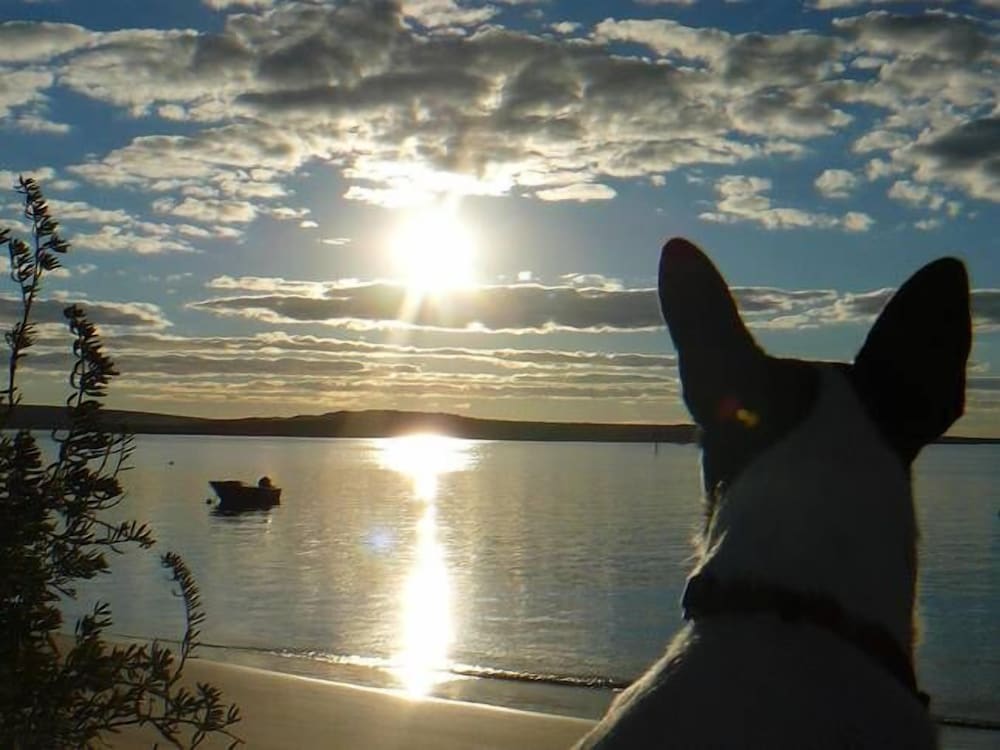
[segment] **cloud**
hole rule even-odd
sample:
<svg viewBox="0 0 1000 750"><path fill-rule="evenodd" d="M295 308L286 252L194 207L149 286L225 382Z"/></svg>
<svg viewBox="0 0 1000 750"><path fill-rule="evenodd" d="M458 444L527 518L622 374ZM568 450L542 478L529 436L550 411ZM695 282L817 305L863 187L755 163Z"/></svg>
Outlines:
<svg viewBox="0 0 1000 750"><path fill-rule="evenodd" d="M997 93L996 69L1000 55L995 29L984 19L932 9L922 14L895 14L879 11L833 21L834 28L846 37L854 51L864 56L878 56L884 62L856 80L838 82L828 92L838 101L879 107L886 113L880 124L854 141L854 152L887 151L889 161L880 160L878 176L906 173L911 181L943 185L966 192L971 197L995 202L1000 199L996 167L997 153L995 116L984 115L983 102L995 101Z"/></svg>
<svg viewBox="0 0 1000 750"><path fill-rule="evenodd" d="M21 62L39 63L82 47L95 40L98 35L78 25L62 23L15 21L0 22L0 63Z"/></svg>
<svg viewBox="0 0 1000 750"><path fill-rule="evenodd" d="M945 132L922 139L900 155L900 159L914 166L916 179L925 182L941 181L964 190L971 196L1000 203L1000 117L987 117L963 123Z"/></svg>
<svg viewBox="0 0 1000 750"><path fill-rule="evenodd" d="M621 282L594 275L568 275L563 285L517 284L484 287L425 299L415 306L404 287L386 282L365 284L356 281L316 282L269 277L217 277L206 284L210 289L247 294L218 296L190 304L190 308L217 315L245 317L273 325L320 324L355 330L408 327L458 332L544 334L566 331L647 331L663 329L656 290L625 287ZM734 286L731 291L750 327L766 329L810 329L822 326L870 323L895 291L891 287L862 292L825 289L790 289ZM985 331L1000 323L1000 290L978 289L972 291L972 308L978 331ZM573 356L580 361L605 355L578 353ZM449 349L441 356L449 356L459 350ZM401 310L413 311L405 318Z"/></svg>
<svg viewBox="0 0 1000 750"><path fill-rule="evenodd" d="M135 221L131 215L120 209L103 209L83 201L70 201L52 198L48 200L49 205L53 212L62 222L73 221L78 221L91 224L133 224Z"/></svg>
<svg viewBox="0 0 1000 750"><path fill-rule="evenodd" d="M194 248L185 240L178 238L173 238L162 232L146 233L112 225L103 225L97 231L87 232L78 231L68 235L71 245L76 248L110 252L133 252L140 255L151 255L172 252L195 252Z"/></svg>
<svg viewBox="0 0 1000 750"><path fill-rule="evenodd" d="M279 277L264 277L246 276L238 278L224 275L212 279L206 283L206 287L211 289L234 290L271 293L292 296L304 296L316 299L322 298L337 291L346 286L356 286L357 282L342 284L334 282L318 282L289 280Z"/></svg>
<svg viewBox="0 0 1000 750"><path fill-rule="evenodd" d="M137 357L146 354L198 354L203 356L257 358L264 360L279 358L321 359L335 357L372 362L376 360L408 365L410 370L457 368L461 370L487 369L493 371L552 369L556 372L565 372L567 367L589 370L653 369L676 367L676 359L673 355L657 354L541 349L447 347L421 347L379 343L342 338L328 338L309 335L295 335L279 331L248 336L183 336L163 334L120 334L107 343L117 351Z"/></svg>
<svg viewBox="0 0 1000 750"><path fill-rule="evenodd" d="M895 292L891 287L864 292L837 293L825 300L818 296L816 300L819 304L805 304L786 318L768 316L762 327L777 328L811 328L825 326L850 324L869 325L883 308ZM988 289L974 289L970 295L974 327L977 332L983 333L1000 330L1000 290Z"/></svg>
<svg viewBox="0 0 1000 750"><path fill-rule="evenodd" d="M905 147L911 143L913 139L905 133L883 130L875 130L867 133L856 140L852 146L852 150L856 153L866 153L874 151L892 150Z"/></svg>
<svg viewBox="0 0 1000 750"><path fill-rule="evenodd" d="M946 201L945 196L932 190L925 185L920 185L907 180L899 180L894 183L888 192L889 197L908 204L913 207L926 207L932 210L939 210L944 206Z"/></svg>
<svg viewBox="0 0 1000 750"><path fill-rule="evenodd" d="M291 3L229 17L218 34L126 30L103 35L60 68L60 84L138 114L161 112L206 126L188 135L147 136L74 168L76 174L101 186L133 186L160 193L212 187L216 200L239 199L232 191L241 171L266 167L271 185L313 160L336 163L349 182L346 197L387 205L409 205L432 191L499 196L515 191L550 199L609 198L606 179L652 176L692 163L735 163L774 153L770 141L785 133L797 137L827 132L848 119L802 85L826 76L837 42L816 35L738 36L677 28L690 43L687 52L712 57L711 73L666 67L649 60L621 58L594 42L573 44L495 27L473 28L485 11L448 2L407 3L399 13L390 4L366 3L326 6ZM600 24L595 39L612 42L631 32L627 26ZM445 23L469 26L465 38L420 31ZM731 135L735 128L762 138L760 143L742 142Z"/></svg>
<svg viewBox="0 0 1000 750"><path fill-rule="evenodd" d="M165 198L154 201L152 205L153 209L159 213L171 215L207 224L248 223L258 216L256 205L248 201L241 201L187 198L178 203Z"/></svg>
<svg viewBox="0 0 1000 750"><path fill-rule="evenodd" d="M534 284L481 287L471 290L454 290L445 297L414 298L404 286L380 282L328 290L319 285L309 284L297 290L278 279L270 294L216 298L191 303L190 308L221 315L246 317L273 324L316 323L360 329L413 327L457 331L528 333L545 333L563 330L594 332L659 328L662 324L655 290L614 290L597 288L551 287ZM269 280L235 280L223 277L210 282L212 287L221 288L240 283L256 291Z"/></svg>
<svg viewBox="0 0 1000 750"><path fill-rule="evenodd" d="M581 30L582 24L575 22L564 21L551 24L550 28L558 34L567 35L575 34Z"/></svg>
<svg viewBox="0 0 1000 750"><path fill-rule="evenodd" d="M873 181L901 173L906 171L905 167L879 158L874 158L869 161L865 168L865 175L869 181Z"/></svg>
<svg viewBox="0 0 1000 750"><path fill-rule="evenodd" d="M63 135L67 133L72 129L70 125L63 123L56 122L46 119L42 114L31 112L22 112L13 120L12 125L16 130L27 133L42 133L56 135Z"/></svg>
<svg viewBox="0 0 1000 750"><path fill-rule="evenodd" d="M967 383L969 390L975 391L1000 392L1000 377L994 376L981 376L977 377L968 378Z"/></svg>
<svg viewBox="0 0 1000 750"><path fill-rule="evenodd" d="M183 187L210 187L227 196L233 196L249 182L246 178L250 170L264 178L273 178L293 170L304 163L308 155L302 141L294 134L262 123L241 123L221 126L200 131L195 136L143 136L134 139L129 145L111 152L99 161L68 167L70 171L102 187L141 186L153 191L168 191ZM278 186L267 190L268 194L283 195L283 189ZM256 180L257 185L268 184L269 179ZM254 193L261 195L260 187Z"/></svg>
<svg viewBox="0 0 1000 750"><path fill-rule="evenodd" d="M92 322L100 327L107 327L158 330L165 329L171 325L159 306L150 303L97 301L88 300L78 302ZM31 314L41 324L50 323L66 324L63 311L70 302L54 299L36 300ZM12 320L19 314L21 301L12 297L0 296L0 318Z"/></svg>
<svg viewBox="0 0 1000 750"><path fill-rule="evenodd" d="M599 40L632 42L643 45L660 55L705 63L737 94L747 90L758 90L778 86L797 86L821 80L829 75L841 47L835 38L797 31L783 34L767 35L757 33L733 34L717 29L688 27L674 21L664 19L646 20L622 20L608 19L595 26L595 37Z"/></svg>
<svg viewBox="0 0 1000 750"><path fill-rule="evenodd" d="M156 402L199 404L202 412L206 402L217 402L244 414L250 403L281 404L286 413L323 411L327 403L331 409L380 407L429 409L437 398L451 410L475 397L480 405L522 399L603 400L620 411L624 399L666 404L676 402L676 357L664 354L582 352L569 350L440 347L434 348L380 344L354 340L275 333L244 337L189 337L156 333L122 333L108 340L108 351L126 377L114 389L131 397ZM55 337L38 356L29 357L25 367L40 375L65 373L67 357L61 338Z"/></svg>
<svg viewBox="0 0 1000 750"><path fill-rule="evenodd" d="M215 10L225 10L233 7L250 8L267 8L272 6L275 0L202 0L204 5Z"/></svg>
<svg viewBox="0 0 1000 750"><path fill-rule="evenodd" d="M757 223L769 230L802 228L837 229L854 232L867 231L875 221L867 214L859 212L849 212L841 216L813 212L791 207L774 207L769 197L765 193L771 189L771 180L759 177L735 175L726 175L716 183L716 191L719 197L714 211L704 212L699 215L702 220L719 223L734 223L746 221Z"/></svg>
<svg viewBox="0 0 1000 750"><path fill-rule="evenodd" d="M614 198L617 194L614 189L602 184L582 183L574 183L574 184L553 188L538 191L535 196L545 201L567 201L586 202L598 200L609 200Z"/></svg>
<svg viewBox="0 0 1000 750"><path fill-rule="evenodd" d="M973 319L979 329L993 331L1000 330L1000 289L979 289L972 292L971 299Z"/></svg>
<svg viewBox="0 0 1000 750"><path fill-rule="evenodd" d="M874 11L858 17L834 19L833 25L852 40L859 48L874 54L917 56L971 62L988 57L995 43L985 23L969 17L932 10L920 15L897 15L884 11Z"/></svg>
<svg viewBox="0 0 1000 750"><path fill-rule="evenodd" d="M987 23L948 13L897 16L881 11L833 21L832 32L734 33L661 19L603 20L585 37L572 39L499 27L497 4L428 0L326 4L216 1L210 7L233 10L213 31L134 29L104 32L29 24L31 43L20 41L0 79L0 117L10 112L22 127L61 127L43 115L48 95L58 86L156 123L167 117L171 135L146 135L73 166L72 173L99 187L127 187L145 191L163 212L195 221L241 224L274 208L289 176L322 164L340 173L346 198L386 206L418 205L444 193L496 196L514 194L550 200L610 199L614 180L658 178L685 166L799 157L808 150L806 143L851 125L857 151L884 150L898 172L917 182L943 182L976 198L994 199L987 167L955 166L946 135L982 117L982 103L995 98L994 36ZM883 62L845 72L847 63L863 59ZM803 218L792 213L777 221L789 226ZM622 54L623 45L638 46L643 54ZM63 30L69 40L61 47L54 41ZM885 115L873 125L872 108Z"/></svg>
<svg viewBox="0 0 1000 750"><path fill-rule="evenodd" d="M814 182L815 187L824 196L828 198L847 198L860 182L852 172L841 169L827 169L818 176Z"/></svg>
<svg viewBox="0 0 1000 750"><path fill-rule="evenodd" d="M33 69L18 69L10 68L0 65L0 118L7 117L18 108L32 106L39 106L48 101L42 92L48 89L53 83L53 76L50 72Z"/></svg>
<svg viewBox="0 0 1000 750"><path fill-rule="evenodd" d="M62 233L73 248L113 252L132 252L142 255L156 254L168 252L196 252L186 237L194 236L186 227L142 220L121 209L105 209L86 202L77 200L71 201L52 197L47 200L54 215L62 225ZM74 187L73 183L58 179L54 170L45 167L25 172L25 176L32 176L41 181L45 188ZM0 182L11 184L18 178L12 172L0 171ZM215 236L209 232L206 236Z"/></svg>
<svg viewBox="0 0 1000 750"><path fill-rule="evenodd" d="M474 8L464 7L454 0L401 0L401 7L403 15L424 27L435 28L446 26L466 26L482 24L497 15L497 8L488 5L484 7Z"/></svg>
<svg viewBox="0 0 1000 750"><path fill-rule="evenodd" d="M869 215L863 212L849 211L840 218L840 224L844 230L851 232L866 232L875 224L875 220Z"/></svg>

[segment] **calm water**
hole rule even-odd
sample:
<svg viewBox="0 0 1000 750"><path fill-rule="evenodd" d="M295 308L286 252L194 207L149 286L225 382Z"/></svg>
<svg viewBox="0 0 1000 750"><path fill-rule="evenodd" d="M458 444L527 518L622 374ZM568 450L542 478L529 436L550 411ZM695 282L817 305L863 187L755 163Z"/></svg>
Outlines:
<svg viewBox="0 0 1000 750"><path fill-rule="evenodd" d="M599 715L612 691L577 685L590 680L602 686L636 677L659 653L680 622L678 606L693 532L700 520L696 451L693 447L634 445L477 442L430 438L368 440L140 437L133 469L126 475L128 516L151 521L161 549L182 552L200 584L209 620L203 630L206 656L405 690L585 716ZM916 466L916 486L923 531L919 675L937 714L1000 721L1000 517L1000 449L995 446L932 446ZM112 601L117 633L176 639L182 628L181 612L154 555L134 551L115 567L116 573L83 593ZM266 472L284 489L283 504L269 512L221 518L206 503L209 478L254 478ZM976 732L968 747L1000 739L998 732Z"/></svg>

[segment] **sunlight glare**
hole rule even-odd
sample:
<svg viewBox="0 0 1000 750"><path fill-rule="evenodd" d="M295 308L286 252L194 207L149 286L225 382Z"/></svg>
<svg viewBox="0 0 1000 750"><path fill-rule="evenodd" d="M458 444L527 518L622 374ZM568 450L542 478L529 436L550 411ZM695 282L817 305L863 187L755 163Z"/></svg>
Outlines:
<svg viewBox="0 0 1000 750"><path fill-rule="evenodd" d="M436 499L438 479L440 475L464 470L469 466L470 459L467 441L450 437L432 434L415 434L383 441L381 447L381 462L384 467L410 477L413 483L415 496L418 500L432 502Z"/></svg>
<svg viewBox="0 0 1000 750"><path fill-rule="evenodd" d="M472 287L475 283L476 239L470 228L463 222L454 209L442 206L422 210L409 216L398 228L391 241L392 260L397 272L401 274L409 288L425 293L430 293Z"/></svg>
<svg viewBox="0 0 1000 750"><path fill-rule="evenodd" d="M412 566L402 593L402 621L401 650L393 660L397 667L397 673L408 695L415 697L426 696L437 683L441 682L449 663L448 653L453 638L450 585L444 547L437 539L437 511L438 479L442 474L464 470L469 465L468 442L436 435L414 435L381 441L381 462L384 467L410 477L413 484L414 500L422 505L422 514L416 525L416 548Z"/></svg>

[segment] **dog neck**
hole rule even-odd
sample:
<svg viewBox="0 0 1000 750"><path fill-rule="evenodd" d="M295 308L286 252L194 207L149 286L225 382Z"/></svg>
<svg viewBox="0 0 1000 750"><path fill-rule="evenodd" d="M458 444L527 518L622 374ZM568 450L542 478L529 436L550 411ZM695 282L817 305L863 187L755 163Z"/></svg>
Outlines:
<svg viewBox="0 0 1000 750"><path fill-rule="evenodd" d="M917 533L908 471L878 433L844 375L833 366L818 364L820 382L815 405L798 425L749 464L718 498L702 542L702 551L692 579L700 574L724 584L736 580L832 600L851 617L885 628L909 659L912 655Z"/></svg>

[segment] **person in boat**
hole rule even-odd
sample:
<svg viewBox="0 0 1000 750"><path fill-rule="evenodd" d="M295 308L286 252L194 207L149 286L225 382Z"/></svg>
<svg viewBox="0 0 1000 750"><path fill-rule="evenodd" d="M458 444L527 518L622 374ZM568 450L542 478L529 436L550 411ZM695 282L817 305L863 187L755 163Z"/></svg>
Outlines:
<svg viewBox="0 0 1000 750"><path fill-rule="evenodd" d="M264 475L259 479L257 484L258 488L265 489L269 489L273 487L272 481L269 476Z"/></svg>

